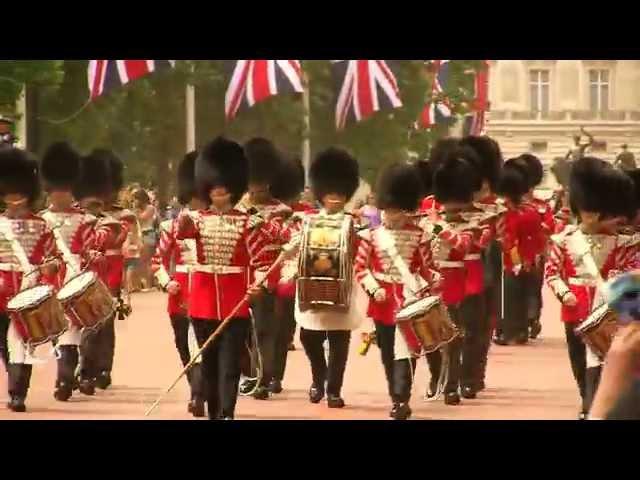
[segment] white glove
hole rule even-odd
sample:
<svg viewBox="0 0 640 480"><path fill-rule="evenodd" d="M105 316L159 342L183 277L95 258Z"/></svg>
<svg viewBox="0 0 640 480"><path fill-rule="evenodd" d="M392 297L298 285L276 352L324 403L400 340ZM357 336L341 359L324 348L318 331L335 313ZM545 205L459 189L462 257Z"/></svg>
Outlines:
<svg viewBox="0 0 640 480"><path fill-rule="evenodd" d="M382 288L380 288L374 292L374 300L378 303L383 303L387 300L386 291Z"/></svg>
<svg viewBox="0 0 640 480"><path fill-rule="evenodd" d="M168 283L166 288L167 292L171 295L175 295L179 293L181 289L181 287L179 283L173 280Z"/></svg>
<svg viewBox="0 0 640 480"><path fill-rule="evenodd" d="M576 306L578 302L576 297L572 292L568 292L570 293L565 294L562 300L562 303L566 306L570 307L574 307Z"/></svg>
<svg viewBox="0 0 640 480"><path fill-rule="evenodd" d="M513 266L513 272L515 276L518 276L522 270L522 265L520 264Z"/></svg>

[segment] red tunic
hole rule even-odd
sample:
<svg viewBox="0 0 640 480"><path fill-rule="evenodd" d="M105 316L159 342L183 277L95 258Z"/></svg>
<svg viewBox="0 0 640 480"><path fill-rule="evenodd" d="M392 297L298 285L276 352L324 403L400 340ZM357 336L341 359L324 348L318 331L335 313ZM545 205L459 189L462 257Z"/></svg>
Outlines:
<svg viewBox="0 0 640 480"><path fill-rule="evenodd" d="M122 286L124 271L124 257L122 248L127 238L129 231L129 225L128 221L124 220L124 217L129 217L133 215L130 211L115 206L111 211L104 212L105 218L115 220L120 223L120 230L118 234L110 236L105 242L104 248L104 252L106 259L106 284L113 292L119 292Z"/></svg>
<svg viewBox="0 0 640 480"><path fill-rule="evenodd" d="M432 255L436 266L442 277L442 299L446 305L458 305L466 297L466 277L465 258L470 251L473 241L473 232L466 230L460 230L460 224L453 222L446 222L440 214L439 221L443 229L431 243L432 249ZM427 218L423 218L419 225L429 233L433 232L434 225Z"/></svg>
<svg viewBox="0 0 640 480"><path fill-rule="evenodd" d="M194 219L190 216L181 215L178 220L177 240L195 239L196 243L197 264L193 268L190 289L189 314L192 318L216 321L225 319L245 297L252 273L252 264L259 265L264 246L273 241L280 231L280 224L276 222L259 223L255 217L234 209L222 214L210 210L198 212ZM246 303L234 316L248 319L250 314Z"/></svg>
<svg viewBox="0 0 640 480"><path fill-rule="evenodd" d="M364 290L372 297L379 288L383 288L386 293L386 301L382 303L378 302L373 298L369 300L367 315L375 321L387 325L394 325L397 312L404 306L404 284L401 273L396 267L387 250L380 243L378 233L384 230L395 240L396 248L411 273L420 275L429 285L433 282L435 275L435 266L432 259L430 235L425 232L418 226L410 223L401 229L388 229L382 226L362 231L359 235L360 239L355 262L355 273L356 279Z"/></svg>
<svg viewBox="0 0 640 480"><path fill-rule="evenodd" d="M499 220L497 229L499 233L499 240L502 246L504 271L514 273L515 266L512 252L516 252L520 259L520 263L523 268L529 269L536 265L540 255L545 251L545 238L538 211L532 204L524 202L517 206L508 202L507 211Z"/></svg>
<svg viewBox="0 0 640 480"><path fill-rule="evenodd" d="M180 284L180 290L178 294L168 296L168 311L169 315L186 314L188 310L190 286L189 278L191 269L196 263L196 246L193 240L177 240L178 223L178 219L165 221L161 224L160 239L154 256L151 263L156 267L163 270L170 278Z"/></svg>
<svg viewBox="0 0 640 480"><path fill-rule="evenodd" d="M5 311L8 301L20 291L23 273L23 266L10 241L11 234L22 248L29 264L30 271L50 259L59 258L59 253L57 249L52 231L48 228L44 219L29 212L23 218L11 219L4 215L0 215L0 311ZM39 273L33 276L34 283L44 283L56 286L56 277L46 277Z"/></svg>
<svg viewBox="0 0 640 480"><path fill-rule="evenodd" d="M56 236L55 232L59 232L56 244L64 260L58 273L56 283L58 289L74 276L80 273L77 268L82 268L95 244L109 233L101 229L96 229L97 218L81 209L76 207L71 207L62 211L54 211L51 207L39 214L46 222L48 227L54 231L54 240ZM67 265L72 261L76 264L72 266ZM72 256L71 260L68 256Z"/></svg>
<svg viewBox="0 0 640 480"><path fill-rule="evenodd" d="M570 307L563 304L561 312L562 321L569 323L577 323L586 319L594 307L593 301L596 290L596 281L584 265L581 258L585 248L579 241L578 226L567 226L563 232L552 237L551 247L546 264L545 275L548 284L556 296L560 299L570 291L575 295L578 301L576 306ZM636 269L639 251L639 235L602 234L592 235L585 234L584 237L596 247L591 249L593 258L600 272L601 277L605 280L612 278L623 272Z"/></svg>

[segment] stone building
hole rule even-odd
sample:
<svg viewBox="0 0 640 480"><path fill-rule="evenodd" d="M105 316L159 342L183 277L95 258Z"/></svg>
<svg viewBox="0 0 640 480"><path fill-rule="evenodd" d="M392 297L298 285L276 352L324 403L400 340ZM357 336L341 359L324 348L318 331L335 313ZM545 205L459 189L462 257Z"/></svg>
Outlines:
<svg viewBox="0 0 640 480"><path fill-rule="evenodd" d="M492 108L488 116L487 133L500 142L506 159L524 152L534 153L549 165L554 157L565 156L573 146L573 136L579 132L581 126L595 137L595 144L589 152L613 162L624 143L638 158L640 155L640 60L494 60L490 62L489 96ZM551 185L553 181L549 175L547 179Z"/></svg>

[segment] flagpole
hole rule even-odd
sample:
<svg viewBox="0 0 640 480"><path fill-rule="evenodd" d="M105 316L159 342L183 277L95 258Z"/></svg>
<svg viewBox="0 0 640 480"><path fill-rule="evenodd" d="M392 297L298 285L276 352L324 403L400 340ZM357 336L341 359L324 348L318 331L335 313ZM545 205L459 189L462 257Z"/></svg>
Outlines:
<svg viewBox="0 0 640 480"><path fill-rule="evenodd" d="M310 139L311 128L310 127L310 99L308 78L305 72L302 72L303 88L303 117L304 125L303 132L302 155L302 160L305 171L305 186L309 186L309 174L311 158Z"/></svg>
<svg viewBox="0 0 640 480"><path fill-rule="evenodd" d="M26 89L26 85L24 85L21 93L16 103L17 122L16 129L16 136L18 137L20 146L24 149L28 148L27 147L27 106Z"/></svg>
<svg viewBox="0 0 640 480"><path fill-rule="evenodd" d="M195 87L191 84L187 84L186 89L186 136L186 147L187 153L196 150L196 133L195 126L196 128L195 109Z"/></svg>

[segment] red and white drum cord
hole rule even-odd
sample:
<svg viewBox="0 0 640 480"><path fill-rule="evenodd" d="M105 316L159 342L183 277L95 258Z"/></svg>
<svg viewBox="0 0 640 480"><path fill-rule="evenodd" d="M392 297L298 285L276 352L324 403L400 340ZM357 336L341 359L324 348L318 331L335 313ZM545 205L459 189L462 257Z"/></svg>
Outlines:
<svg viewBox="0 0 640 480"><path fill-rule="evenodd" d="M445 387L448 382L449 372L449 352L448 345L444 345L439 351L442 359L440 373L436 387L435 395L429 399L430 381L427 387L427 389L424 395L423 400L427 402L431 402L436 401L440 399L444 393ZM425 357L426 360L426 354Z"/></svg>

